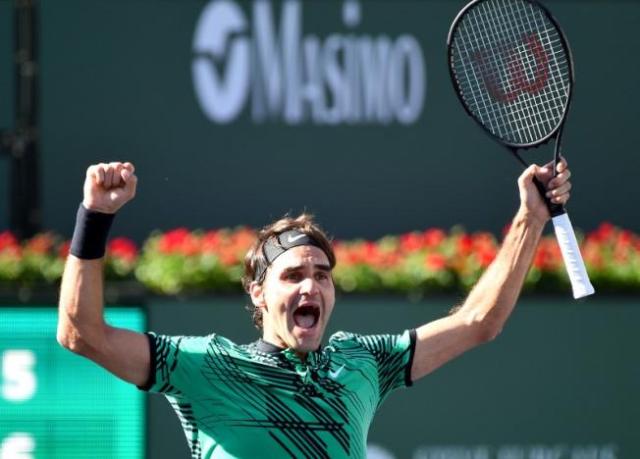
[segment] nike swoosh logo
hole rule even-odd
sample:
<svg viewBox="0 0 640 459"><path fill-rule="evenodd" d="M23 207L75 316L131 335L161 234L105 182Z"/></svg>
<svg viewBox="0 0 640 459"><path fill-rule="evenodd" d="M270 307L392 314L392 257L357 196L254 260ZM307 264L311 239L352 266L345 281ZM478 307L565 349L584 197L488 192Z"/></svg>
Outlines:
<svg viewBox="0 0 640 459"><path fill-rule="evenodd" d="M337 378L340 374L344 368L344 365L342 365L338 370L334 371L329 371L328 373L329 377L333 379L337 379Z"/></svg>
<svg viewBox="0 0 640 459"><path fill-rule="evenodd" d="M288 243L292 243L298 240L299 239L303 238L307 235L305 234L301 234L294 236L290 235L288 236L287 241Z"/></svg>

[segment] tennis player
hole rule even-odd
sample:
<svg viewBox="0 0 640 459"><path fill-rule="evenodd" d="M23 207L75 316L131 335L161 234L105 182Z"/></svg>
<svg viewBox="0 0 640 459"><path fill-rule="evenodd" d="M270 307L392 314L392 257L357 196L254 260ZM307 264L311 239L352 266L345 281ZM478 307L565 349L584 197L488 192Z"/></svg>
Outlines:
<svg viewBox="0 0 640 459"><path fill-rule="evenodd" d="M564 160L557 165L558 175L552 179L551 165L527 168L519 179L520 205L496 258L463 302L448 316L397 334L361 335L345 332L336 333L323 345L323 335L334 308L335 294L332 273L336 260L329 240L309 216L284 218L264 228L246 257L244 284L252 302L254 323L262 329L262 339L250 344L237 344L216 333L204 337L168 336L152 333L142 334L108 325L103 318L103 259L109 228L117 211L135 195L137 180L132 163L97 164L88 168L71 248L62 281L57 339L62 346L93 361L142 390L165 394L180 417L193 458L248 458L267 457L322 458L365 457L368 429L379 406L394 389L407 386L464 352L497 336L512 312L549 214L532 181L534 175L548 185L553 202L565 204L569 198L570 172ZM212 324L212 329L222 329L221 324Z"/></svg>

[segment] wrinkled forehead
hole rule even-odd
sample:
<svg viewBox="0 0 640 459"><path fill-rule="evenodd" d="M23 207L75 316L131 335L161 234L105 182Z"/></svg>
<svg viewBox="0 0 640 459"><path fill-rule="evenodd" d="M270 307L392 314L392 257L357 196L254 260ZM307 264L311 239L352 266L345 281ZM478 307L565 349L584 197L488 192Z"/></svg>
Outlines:
<svg viewBox="0 0 640 459"><path fill-rule="evenodd" d="M281 272L288 269L303 268L312 268L315 266L323 266L330 269L330 262L323 250L315 246L308 245L304 245L291 248L278 257L272 264L270 268L273 272Z"/></svg>

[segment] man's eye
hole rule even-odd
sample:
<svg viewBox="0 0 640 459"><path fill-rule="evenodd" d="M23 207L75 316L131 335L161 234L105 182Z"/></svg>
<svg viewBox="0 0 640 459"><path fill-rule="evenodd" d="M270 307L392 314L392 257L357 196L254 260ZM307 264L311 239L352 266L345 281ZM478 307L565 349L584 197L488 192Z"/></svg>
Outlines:
<svg viewBox="0 0 640 459"><path fill-rule="evenodd" d="M288 273L285 278L290 281L296 282L300 280L301 278L301 277L300 273L294 272L292 273Z"/></svg>
<svg viewBox="0 0 640 459"><path fill-rule="evenodd" d="M325 272L320 272L316 274L316 279L319 280L325 280L329 278L329 275Z"/></svg>

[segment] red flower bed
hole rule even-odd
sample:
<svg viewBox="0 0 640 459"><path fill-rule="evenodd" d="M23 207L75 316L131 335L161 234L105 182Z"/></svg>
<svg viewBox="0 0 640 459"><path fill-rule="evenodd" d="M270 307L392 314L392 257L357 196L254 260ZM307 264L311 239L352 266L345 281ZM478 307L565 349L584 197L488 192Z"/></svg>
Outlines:
<svg viewBox="0 0 640 459"><path fill-rule="evenodd" d="M27 240L20 242L9 231L0 233L0 282L25 285L42 282L49 283L59 282L63 271L66 258L69 252L70 243L49 232L39 234ZM114 238L108 244L106 253L105 270L107 279L123 279L129 277L133 278L133 272L138 260L138 250L134 242L126 238Z"/></svg>
<svg viewBox="0 0 640 459"><path fill-rule="evenodd" d="M449 231L433 228L420 232L412 232L396 236L386 236L378 240L334 241L334 247L338 261L334 274L335 283L342 291L373 292L400 292L419 295L431 292L461 292L470 289L498 254L499 242L488 232L467 233L457 227ZM185 292L239 291L243 259L255 237L255 231L245 227L234 229L217 229L206 231L193 231L183 228L154 234L145 241L141 252L132 240L120 237L112 239L108 244L105 271L108 279L135 278L148 288L159 293L174 294ZM605 223L582 239L581 249L591 278L598 292L640 291L640 237L628 230ZM18 284L37 282L54 283L60 279L70 243L50 233L43 233L25 241L18 241L9 231L0 232L0 282ZM525 285L528 290L543 291L569 291L569 286L560 251L553 235L541 240Z"/></svg>

